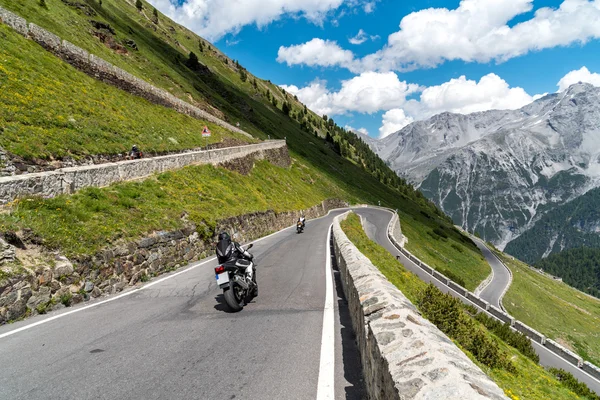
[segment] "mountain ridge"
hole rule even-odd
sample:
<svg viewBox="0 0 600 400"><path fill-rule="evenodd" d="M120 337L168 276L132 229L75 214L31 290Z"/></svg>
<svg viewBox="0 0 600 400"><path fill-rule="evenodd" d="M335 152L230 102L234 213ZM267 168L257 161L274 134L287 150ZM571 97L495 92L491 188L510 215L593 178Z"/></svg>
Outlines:
<svg viewBox="0 0 600 400"><path fill-rule="evenodd" d="M442 113L423 121L418 121L383 139L371 144L372 148L398 173L417 187L465 229L479 232L482 237L502 249L510 242L532 227L548 210L571 201L600 185L600 142L597 138L600 133L600 89L586 83L577 83L560 93L549 94L517 110L493 110L467 114Z"/></svg>

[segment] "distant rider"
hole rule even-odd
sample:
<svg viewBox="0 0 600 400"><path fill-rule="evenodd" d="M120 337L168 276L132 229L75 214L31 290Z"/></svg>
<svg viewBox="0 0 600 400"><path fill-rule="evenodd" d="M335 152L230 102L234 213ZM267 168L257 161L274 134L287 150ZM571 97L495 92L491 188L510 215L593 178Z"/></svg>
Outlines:
<svg viewBox="0 0 600 400"><path fill-rule="evenodd" d="M234 264L239 259L245 259L249 261L253 261L253 255L243 248L239 243L232 241L230 235L226 232L221 232L218 237L218 242L216 248L216 253L219 264ZM256 284L256 271L249 265L246 270L246 275ZM255 296L257 293L257 285L255 288Z"/></svg>
<svg viewBox="0 0 600 400"><path fill-rule="evenodd" d="M141 159L143 155L143 154L136 145L133 145L129 155L130 159Z"/></svg>
<svg viewBox="0 0 600 400"><path fill-rule="evenodd" d="M305 226L305 216L303 215L299 218L299 222L302 224L302 228L306 227Z"/></svg>

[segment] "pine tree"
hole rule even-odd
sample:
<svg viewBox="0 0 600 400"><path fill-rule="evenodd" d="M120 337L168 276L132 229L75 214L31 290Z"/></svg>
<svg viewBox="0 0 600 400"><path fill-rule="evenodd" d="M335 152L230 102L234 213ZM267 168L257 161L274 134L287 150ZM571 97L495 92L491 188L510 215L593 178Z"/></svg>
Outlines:
<svg viewBox="0 0 600 400"><path fill-rule="evenodd" d="M278 101L273 95L272 99L272 103L274 107L277 107L278 105Z"/></svg>
<svg viewBox="0 0 600 400"><path fill-rule="evenodd" d="M159 18L157 9L155 7L153 10L153 22L156 24L158 24L158 18Z"/></svg>
<svg viewBox="0 0 600 400"><path fill-rule="evenodd" d="M199 69L200 68L200 64L198 58L196 54L190 51L189 58L186 62L186 64L190 69L195 71Z"/></svg>
<svg viewBox="0 0 600 400"><path fill-rule="evenodd" d="M242 82L246 82L247 80L247 75L246 71L242 68L238 70L240 71L239 72L240 78Z"/></svg>
<svg viewBox="0 0 600 400"><path fill-rule="evenodd" d="M136 0L136 1L135 5L138 10L138 11L142 11L143 7L143 4L141 0Z"/></svg>
<svg viewBox="0 0 600 400"><path fill-rule="evenodd" d="M287 101L283 103L282 107L282 111L284 114L289 116L290 112L290 107Z"/></svg>
<svg viewBox="0 0 600 400"><path fill-rule="evenodd" d="M204 51L204 45L202 41L200 39L199 42L199 49L202 54Z"/></svg>

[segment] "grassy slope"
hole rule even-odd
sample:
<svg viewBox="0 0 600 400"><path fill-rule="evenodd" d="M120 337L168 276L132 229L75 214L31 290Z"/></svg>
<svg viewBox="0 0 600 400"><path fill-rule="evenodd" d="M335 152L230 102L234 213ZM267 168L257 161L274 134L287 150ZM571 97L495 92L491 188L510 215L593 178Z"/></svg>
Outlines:
<svg viewBox="0 0 600 400"><path fill-rule="evenodd" d="M265 161L257 163L251 175L244 177L235 172L211 166L193 166L174 172L168 172L140 182L128 182L101 189L93 188L85 189L72 196L60 196L51 200L25 199L14 204L12 215L0 214L0 231L30 227L45 240L45 245L51 248L60 248L70 256L84 254L93 254L105 246L120 240L132 240L147 232L180 228L185 224L181 217L184 213L188 214L187 219L199 226L200 233L212 235L216 221L230 216L271 209L276 211L295 210L307 208L327 198L338 197L352 197L340 190L319 172L296 162L290 169L276 167Z"/></svg>
<svg viewBox="0 0 600 400"><path fill-rule="evenodd" d="M130 1L104 0L101 8L94 0L79 0L92 8L97 15L89 16L59 1L48 1L48 9L40 8L35 0L18 3L8 0L0 0L0 4L52 32L142 78L206 109L217 107L230 122L241 121L242 128L259 138L286 138L292 155L339 189L340 196L346 199L375 204L379 201L383 204L401 210L411 250L434 266L449 269L463 277L471 289L489 273L489 268L479 253L454 232L451 224L439 217L425 199L409 194L401 194L380 183L356 164L341 157L319 137L301 130L299 123L282 114L280 110L284 97L279 89L267 81L257 80L257 89L252 84L255 78L251 76L243 83L236 68L214 46L210 52L205 41L205 51L200 53L197 35L160 16L158 26L150 21L151 7L140 14ZM3 31L10 40L12 48L6 50L11 56L10 73L21 70L29 74L27 91L40 93L42 101L17 108L12 118L20 132L0 144L25 157L59 157L64 154L76 156L85 154L122 152L124 143L129 145L133 140L144 149L171 149L176 147L167 137L174 137L181 147L196 147L195 124L166 126L159 124L167 118L153 118L139 107L120 118L109 115L115 110L122 114L123 101L129 102L132 96L106 89L106 85L91 81L82 74L77 74L66 64L56 60L38 46L6 32L6 27ZM91 19L109 23L116 33L116 40L131 39L136 40L139 50L125 55L115 53L92 35ZM80 89L61 98L59 89L45 95L42 76L50 76L50 89L72 76ZM191 49L214 73L207 75L194 74L183 63ZM83 116L74 118L78 123L90 122L81 129L87 136L79 138L68 124L68 117L74 114ZM309 110L308 119L315 121L309 129L323 135L324 121ZM451 239L432 237L426 233L441 227ZM267 89L278 99L280 105L276 109L265 97ZM304 107L290 96L289 100L295 113ZM105 115L97 102L112 102ZM136 114L146 118L147 124L134 124ZM35 218L23 216L22 220L32 225ZM55 111L44 108L45 101L50 101ZM47 217L60 223L60 215ZM114 138L113 132L119 132L124 138ZM40 235L49 234L36 225ZM48 115L50 123L38 115ZM107 232L99 241L112 236ZM75 96L78 102L72 102L69 96ZM40 131L45 139L39 142ZM141 100L135 100L140 104L147 104ZM64 233L71 229L65 225ZM16 51L19 45L24 51ZM59 124L67 117L67 123Z"/></svg>
<svg viewBox="0 0 600 400"><path fill-rule="evenodd" d="M554 280L535 271L523 263L495 250L496 253L513 272L513 282L503 301L504 306L511 315L552 339L569 347L585 359L600 366L600 300L582 293L563 283Z"/></svg>
<svg viewBox="0 0 600 400"><path fill-rule="evenodd" d="M195 119L172 110L156 105L92 78L63 62L33 42L22 37L4 25L0 25L0 35L2 42L0 49L0 123L1 131L0 146L11 153L26 158L42 158L46 159L99 154L114 154L128 151L133 143L138 143L145 152L161 152L182 150L205 145L205 141L200 134L204 125L208 125L213 134L209 139L209 143L218 142L228 137L248 142L250 140L244 136L232 133L216 125Z"/></svg>
<svg viewBox="0 0 600 400"><path fill-rule="evenodd" d="M501 369L490 369L479 363L467 352L468 356L487 374L500 386L511 399L546 400L577 399L578 397L560 384L552 375L541 367L522 355L516 350L496 338L499 342L501 350L508 353L516 367L518 372L513 374ZM362 229L359 218L352 214L342 225L344 231L361 252L367 256L380 271L414 303L417 303L421 291L425 290L426 284L415 275L406 270L389 252L369 239Z"/></svg>
<svg viewBox="0 0 600 400"><path fill-rule="evenodd" d="M421 212L410 215L402 211L399 215L403 233L408 239L407 249L429 265L437 269L447 269L462 278L465 282L465 287L470 290L474 290L491 272L491 268L488 264L478 248L463 235L454 229L443 229L449 238L445 238L433 233L433 229L440 228L437 220L431 217L427 218Z"/></svg>

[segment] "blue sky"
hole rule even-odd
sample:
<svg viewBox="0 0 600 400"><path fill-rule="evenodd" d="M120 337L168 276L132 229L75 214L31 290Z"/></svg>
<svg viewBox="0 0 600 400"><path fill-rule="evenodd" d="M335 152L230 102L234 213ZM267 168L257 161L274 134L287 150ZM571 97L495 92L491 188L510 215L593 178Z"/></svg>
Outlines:
<svg viewBox="0 0 600 400"><path fill-rule="evenodd" d="M366 129L373 138L388 134L413 120L423 119L442 111L469 112L495 108L517 108L533 100L535 95L556 91L570 83L581 80L600 85L600 0L535 0L478 0L450 1L434 0L414 2L391 0L270 0L268 6L261 0L179 0L178 5L166 0L150 0L164 13L213 42L232 59L236 59L255 75L286 87L315 111L332 115L339 125ZM362 44L351 44L349 40L358 34L360 29L364 32Z"/></svg>

